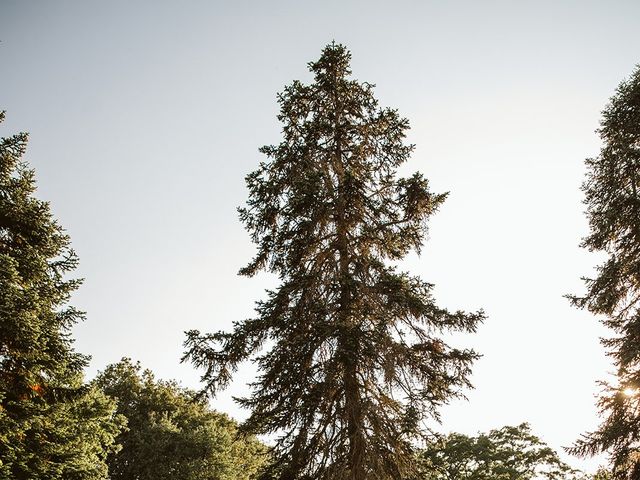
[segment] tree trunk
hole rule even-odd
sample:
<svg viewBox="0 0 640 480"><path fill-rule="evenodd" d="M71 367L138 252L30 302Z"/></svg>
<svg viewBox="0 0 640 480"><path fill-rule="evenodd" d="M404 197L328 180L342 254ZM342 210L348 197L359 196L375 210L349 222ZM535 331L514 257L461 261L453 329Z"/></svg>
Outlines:
<svg viewBox="0 0 640 480"><path fill-rule="evenodd" d="M360 388L358 377L358 354L359 346L357 325L350 311L352 299L350 271L349 273L350 255L348 241L348 221L346 213L347 203L344 181L345 177L340 127L340 111L336 96L334 97L336 110L335 127L335 166L338 182L336 205L336 221L337 247L339 258L340 306L338 316L340 335L338 351L342 358L344 375L343 382L345 397L345 413L349 443L348 459L349 475L349 480L365 480L365 447L364 424Z"/></svg>

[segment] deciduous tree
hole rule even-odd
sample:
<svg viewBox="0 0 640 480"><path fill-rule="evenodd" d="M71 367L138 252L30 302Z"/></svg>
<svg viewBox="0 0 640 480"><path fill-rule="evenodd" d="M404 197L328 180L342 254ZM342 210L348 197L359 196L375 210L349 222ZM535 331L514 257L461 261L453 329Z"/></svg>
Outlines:
<svg viewBox="0 0 640 480"><path fill-rule="evenodd" d="M555 480L586 479L581 473L561 461L557 453L536 436L531 433L529 425L525 423L518 426L508 426L473 437L457 433L453 433L430 442L419 457L424 472L416 478L423 480L531 480L539 478Z"/></svg>
<svg viewBox="0 0 640 480"><path fill-rule="evenodd" d="M211 410L204 400L196 400L193 392L179 387L174 381L157 381L149 370L142 371L139 364L124 359L119 363L109 366L98 375L94 383L107 395L116 399L119 413L127 419L127 429L116 438L121 450L110 455L108 459L110 479L115 480L154 480L161 479L184 480L249 480L254 478L268 460L265 446L251 436L238 436L237 423L225 415Z"/></svg>

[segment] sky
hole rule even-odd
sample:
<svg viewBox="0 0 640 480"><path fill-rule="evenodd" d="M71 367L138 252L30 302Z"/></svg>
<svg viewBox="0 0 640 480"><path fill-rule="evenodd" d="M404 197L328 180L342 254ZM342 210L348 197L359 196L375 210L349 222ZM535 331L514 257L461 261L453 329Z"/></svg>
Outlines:
<svg viewBox="0 0 640 480"><path fill-rule="evenodd" d="M180 1L0 1L0 109L8 111L0 136L30 131L27 159L37 172L38 197L48 201L82 261L77 275L86 278L72 303L87 312L87 320L73 329L77 350L92 356L87 378L124 356L138 360L162 379L176 378L188 387L198 388L200 373L180 361L185 330L217 331L253 314L254 304L275 281L268 273L249 279L236 275L255 251L235 211L248 198L243 178L263 159L257 148L280 142L276 94L294 80L311 81L306 64L318 58L323 47L335 39L351 50L353 78L375 84L380 105L397 108L412 124L408 139L417 148L401 173L423 172L435 192L450 192L448 199L429 224L429 239L420 257L411 254L401 267L434 284L437 304L454 309L485 310L488 318L476 334L450 338L450 344L472 347L484 356L475 365L467 401L456 401L443 408L441 431L476 432L529 421L535 433L559 450L599 424L595 406L597 383L613 370L598 339L609 334L591 314L572 308L563 294L583 292L580 276L590 275L601 258L578 247L587 230L580 186L585 172L584 159L598 154L600 113L617 86L640 61L640 1L582 1ZM252 364L242 367L234 384L211 404L241 420L247 415L231 399L244 394L254 373ZM578 459L562 454L572 465L592 471L603 459Z"/></svg>

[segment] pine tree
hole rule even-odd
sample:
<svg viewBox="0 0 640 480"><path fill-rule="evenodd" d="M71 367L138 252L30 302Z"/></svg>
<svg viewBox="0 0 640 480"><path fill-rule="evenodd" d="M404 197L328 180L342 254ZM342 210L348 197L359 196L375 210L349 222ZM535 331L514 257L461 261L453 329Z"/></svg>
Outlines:
<svg viewBox="0 0 640 480"><path fill-rule="evenodd" d="M203 379L210 394L226 386L239 363L252 357L261 373L249 397L238 401L252 413L243 426L244 430L261 434L279 432L273 451L275 461L269 475L281 480L400 479L413 469L414 442L424 433L423 421L438 416L438 407L467 387L471 363L477 356L473 351L450 348L438 335L444 331L474 331L483 313L450 312L435 305L431 292L433 286L390 265L414 249L421 251L427 221L447 195L430 193L427 180L420 174L397 179L395 170L409 158L414 146L403 143L409 122L392 109L381 109L373 95L373 85L350 79L350 52L334 43L325 48L320 59L308 65L316 80L308 86L296 80L278 96L284 140L278 145L260 149L268 158L246 179L250 195L246 206L238 211L259 252L240 273L249 277L264 269L277 274L281 285L257 306L257 317L235 323L233 332L208 334L188 332L186 358L206 370Z"/></svg>
<svg viewBox="0 0 640 480"><path fill-rule="evenodd" d="M586 295L571 297L573 304L602 317L603 324L613 331L613 337L602 340L617 369L617 384L603 383L604 390L599 400L599 411L606 417L599 429L584 436L569 450L573 453L586 456L609 451L617 478L640 479L640 198L638 190L640 186L640 67L637 67L629 79L620 85L604 111L599 132L603 145L599 156L586 160L587 174L583 187L590 232L581 245L591 251L605 252L607 260L598 267L596 277L585 279L587 290Z"/></svg>
<svg viewBox="0 0 640 480"><path fill-rule="evenodd" d="M67 305L71 293L77 288L79 281L64 277L77 266L77 258L69 246L69 238L52 217L48 204L33 197L35 187L34 174L21 159L26 149L27 135L23 133L0 140L0 479L72 479L76 480L101 479L106 476L105 455L112 445L119 428L119 418L114 418L115 404L101 393L82 384L82 372L88 358L73 351L69 328L83 317L82 313ZM0 122L5 118L1 112Z"/></svg>

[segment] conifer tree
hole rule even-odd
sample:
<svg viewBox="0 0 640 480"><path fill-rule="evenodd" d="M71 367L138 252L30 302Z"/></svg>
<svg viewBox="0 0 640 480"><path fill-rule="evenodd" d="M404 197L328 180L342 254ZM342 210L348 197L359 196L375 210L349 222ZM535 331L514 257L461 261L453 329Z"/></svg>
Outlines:
<svg viewBox="0 0 640 480"><path fill-rule="evenodd" d="M21 158L26 150L27 135L23 133L0 140L0 479L97 480L106 477L105 457L120 427L120 420L114 417L115 404L97 390L82 385L82 373L88 358L73 351L69 328L84 316L66 302L77 287L80 281L66 278L66 274L76 268L77 258L69 246L69 238L53 218L47 203L34 198L34 173ZM4 118L4 113L0 113L0 123Z"/></svg>
<svg viewBox="0 0 640 480"><path fill-rule="evenodd" d="M591 233L582 241L582 247L607 254L607 260L598 267L595 278L585 278L587 290L585 295L571 297L573 304L602 317L603 324L612 330L614 336L601 340L617 369L617 382L613 384L603 383L605 388L599 400L599 409L605 419L598 429L582 437L570 450L574 454L591 455L603 452L610 452L615 477L640 479L640 194L640 67L637 67L629 79L621 83L604 112L599 131L603 144L599 156L586 160L587 174L583 189Z"/></svg>
<svg viewBox="0 0 640 480"><path fill-rule="evenodd" d="M373 95L373 85L350 79L350 53L340 44L327 45L318 61L308 64L315 80L308 86L296 80L278 96L284 137L281 144L260 149L268 159L246 178L249 194L247 205L239 214L258 249L256 256L240 273L249 277L264 269L277 274L281 285L257 306L257 317L235 323L233 331L210 334L188 331L186 358L205 370L206 390L213 394L228 384L239 363L251 357L261 372L249 396L238 401L252 413L243 425L244 430L260 434L279 432L273 450L274 465L268 475L281 480L401 479L413 470L414 443L424 432L424 421L438 417L438 407L467 387L471 363L477 356L473 351L448 347L439 335L444 331L474 331L483 313L450 312L434 304L431 285L390 265L414 249L421 251L427 221L447 196L430 192L426 178L417 173L408 178L397 178L395 170L409 158L414 146L403 143L409 122L392 109L381 109Z"/></svg>

